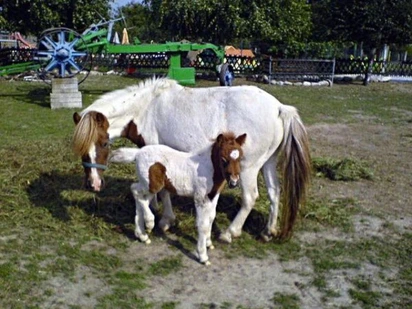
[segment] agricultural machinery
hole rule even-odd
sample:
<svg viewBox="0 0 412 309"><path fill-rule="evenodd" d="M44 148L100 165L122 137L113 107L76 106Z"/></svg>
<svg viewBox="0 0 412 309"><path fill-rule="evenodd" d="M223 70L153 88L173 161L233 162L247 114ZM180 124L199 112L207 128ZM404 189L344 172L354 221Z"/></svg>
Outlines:
<svg viewBox="0 0 412 309"><path fill-rule="evenodd" d="M224 48L208 43L173 42L142 44L137 38L130 44L117 44L112 42L114 23L125 18L119 18L106 21L104 20L90 26L81 34L69 28L52 28L44 31L38 39L37 48L31 60L24 63L14 64L4 67L0 67L0 76L28 69L36 69L40 78L44 80L51 80L51 78L61 78L72 77L82 72L87 72L79 78L79 83L85 79L92 68L95 57L115 58L115 61L121 61L132 56L138 57L144 55L150 55L150 58L162 58L168 67L168 76L182 84L195 84L195 68L192 66L182 67L183 58L190 52L199 52L205 50L211 51L214 55L214 62L211 66L216 69L221 85L231 86L234 76L232 67L224 61Z"/></svg>

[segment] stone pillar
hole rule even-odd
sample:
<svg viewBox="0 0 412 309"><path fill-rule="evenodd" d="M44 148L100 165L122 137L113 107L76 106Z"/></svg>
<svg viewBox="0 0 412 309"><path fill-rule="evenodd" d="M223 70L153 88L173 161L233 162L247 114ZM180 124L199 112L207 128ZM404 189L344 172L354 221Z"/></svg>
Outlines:
<svg viewBox="0 0 412 309"><path fill-rule="evenodd" d="M50 95L51 109L66 108L82 108L82 96L78 89L78 81L76 77L70 78L52 78L52 92Z"/></svg>

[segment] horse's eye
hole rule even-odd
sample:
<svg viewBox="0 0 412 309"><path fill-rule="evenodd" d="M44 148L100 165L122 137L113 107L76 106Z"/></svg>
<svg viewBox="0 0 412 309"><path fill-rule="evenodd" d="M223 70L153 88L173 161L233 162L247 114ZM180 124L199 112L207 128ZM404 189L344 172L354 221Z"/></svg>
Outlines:
<svg viewBox="0 0 412 309"><path fill-rule="evenodd" d="M105 148L108 148L109 144L108 142L105 142L105 144L104 142L102 146Z"/></svg>
<svg viewBox="0 0 412 309"><path fill-rule="evenodd" d="M222 162L224 167L227 167L229 163L229 161L228 161L224 158L222 156Z"/></svg>

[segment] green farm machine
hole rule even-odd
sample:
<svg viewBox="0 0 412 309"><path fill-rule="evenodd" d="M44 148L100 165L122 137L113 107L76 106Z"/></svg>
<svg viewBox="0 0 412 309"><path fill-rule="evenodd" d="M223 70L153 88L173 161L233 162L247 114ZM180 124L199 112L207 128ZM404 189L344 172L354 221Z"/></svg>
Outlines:
<svg viewBox="0 0 412 309"><path fill-rule="evenodd" d="M93 61L96 55L107 57L124 55L149 54L155 57L162 57L167 60L168 70L168 76L182 84L195 84L195 67L182 67L183 58L188 52L208 50L214 54L216 71L221 85L231 86L234 76L232 67L224 62L224 48L208 43L172 42L143 44L137 39L131 44L116 44L112 42L113 28L115 22L124 18L118 18L93 24L80 34L70 28L52 28L43 32L38 40L37 48L33 55L31 61L0 67L0 76L13 73L36 69L40 78L44 79L73 77L81 72L89 72L93 66ZM85 74L78 81L82 82L89 74Z"/></svg>

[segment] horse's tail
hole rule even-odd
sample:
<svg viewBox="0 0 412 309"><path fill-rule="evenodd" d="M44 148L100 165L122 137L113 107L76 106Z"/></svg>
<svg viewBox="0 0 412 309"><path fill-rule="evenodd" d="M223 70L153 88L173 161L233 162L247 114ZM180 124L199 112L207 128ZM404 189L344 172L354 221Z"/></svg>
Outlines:
<svg viewBox="0 0 412 309"><path fill-rule="evenodd" d="M136 160L136 156L139 150L138 148L130 148L125 147L112 151L109 161L111 162L118 163L128 163L135 162Z"/></svg>
<svg viewBox="0 0 412 309"><path fill-rule="evenodd" d="M304 204L311 177L311 162L308 136L305 128L295 107L284 105L280 106L280 117L283 121L284 135L281 147L281 168L283 176L282 191L283 189L282 208L280 223L281 223L280 238L286 238L290 236L292 232L294 224L296 220L300 205Z"/></svg>

